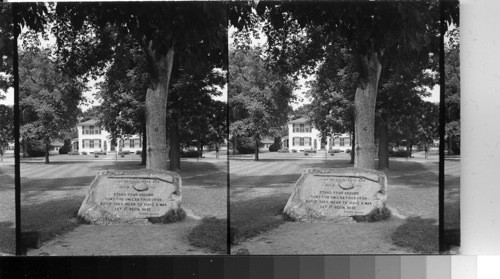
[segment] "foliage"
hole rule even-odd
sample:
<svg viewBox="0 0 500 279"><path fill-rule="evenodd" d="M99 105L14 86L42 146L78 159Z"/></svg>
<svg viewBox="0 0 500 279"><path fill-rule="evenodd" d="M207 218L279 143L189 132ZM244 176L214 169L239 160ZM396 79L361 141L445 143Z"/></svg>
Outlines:
<svg viewBox="0 0 500 279"><path fill-rule="evenodd" d="M59 154L67 154L72 150L71 139L66 139L64 140L64 144L59 150Z"/></svg>
<svg viewBox="0 0 500 279"><path fill-rule="evenodd" d="M274 140L273 145L272 143L269 147L269 151L271 152L275 152L281 149L282 147L281 137L276 137Z"/></svg>
<svg viewBox="0 0 500 279"><path fill-rule="evenodd" d="M34 140L28 140L27 143L27 152L30 157L40 157L45 156L46 152L46 146L44 141L42 140L38 140L32 139ZM51 148L50 146L49 149Z"/></svg>
<svg viewBox="0 0 500 279"><path fill-rule="evenodd" d="M253 138L249 137L238 137L237 139L237 143L236 148L239 154L253 154L255 151L255 142ZM259 143L259 147L261 147L264 145L261 143Z"/></svg>
<svg viewBox="0 0 500 279"><path fill-rule="evenodd" d="M0 74L0 84L0 91L5 91L12 86L13 78L12 74L13 72L13 61L14 41L13 43L14 36L13 32L12 11L12 4L2 4L0 7ZM0 100L4 98L4 96L0 94Z"/></svg>
<svg viewBox="0 0 500 279"><path fill-rule="evenodd" d="M58 139L62 137L64 133L72 129L77 124L78 105L82 97L83 84L77 80L70 78L57 69L54 64L48 57L48 52L39 50L31 50L20 54L19 64L20 90L20 110L22 113L21 125L20 129L21 137L29 139L42 140L47 143L54 139Z"/></svg>
<svg viewBox="0 0 500 279"><path fill-rule="evenodd" d="M0 147L8 145L8 142L14 140L14 116L13 107L5 106L7 105L1 105L0 103Z"/></svg>
<svg viewBox="0 0 500 279"><path fill-rule="evenodd" d="M231 82L229 85L229 105L231 109L230 118L230 132L233 136L246 138L252 136L254 141L266 136L273 137L280 134L288 119L288 113L291 109L289 103L293 96L292 90L295 84L289 78L278 71L267 68L264 62L261 58L259 49L230 49L230 78Z"/></svg>
<svg viewBox="0 0 500 279"><path fill-rule="evenodd" d="M459 28L450 31L449 38L449 43L445 47L445 102L446 106L445 125L445 135L449 145L449 149L455 154L460 154L460 74L460 63L459 54L460 50L459 43Z"/></svg>
<svg viewBox="0 0 500 279"><path fill-rule="evenodd" d="M52 30L57 38L59 60L66 70L73 75L85 78L101 75L112 60L118 45L117 40L128 37L137 43L145 54L145 60L150 80L146 94L146 125L159 125L154 129L147 129L149 150L148 168L166 168L166 123L163 119L166 113L163 108L168 107L169 90L171 85L172 68L175 63L177 68L187 69L191 72L217 67L224 68L227 64L227 25L225 4L221 2L187 2L85 3L60 3L55 6L55 13L51 14L56 20ZM46 25L47 13L44 4L35 4L19 13L22 24L36 30Z"/></svg>
<svg viewBox="0 0 500 279"><path fill-rule="evenodd" d="M297 72L312 74L319 64L324 63L336 43L341 43L339 47L352 56L352 62L358 75L356 81L350 84L356 86L356 93L354 109L356 141L364 142L356 149L355 166L373 168L375 150L372 146L374 139L374 120L375 108L374 103L377 98L380 70L390 67L397 69L405 69L410 62L429 59L429 53L437 53L439 28L439 6L432 2L423 2L339 1L334 2L260 2L255 6L256 16L251 5L238 3L231 8L229 16L230 23L240 30L254 27L255 17L259 16L264 24L263 31L267 35L268 43L266 58L268 63L286 73L297 77ZM344 99L351 101L349 97L336 90L331 90L340 94L335 100L337 104ZM320 131L331 125L318 123ZM329 106L323 111L318 115L329 115ZM321 95L322 89L315 92Z"/></svg>

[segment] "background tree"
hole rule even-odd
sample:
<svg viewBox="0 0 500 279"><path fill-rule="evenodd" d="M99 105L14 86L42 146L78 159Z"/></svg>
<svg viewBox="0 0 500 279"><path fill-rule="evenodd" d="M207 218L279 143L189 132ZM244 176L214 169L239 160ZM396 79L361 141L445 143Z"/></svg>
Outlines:
<svg viewBox="0 0 500 279"><path fill-rule="evenodd" d="M180 148L181 142L189 146L195 140L199 153L200 157L203 145L213 143L208 140L211 133L216 132L215 138L226 136L225 130L226 124L220 117L224 110L218 112L214 112L214 106L222 110L221 104L213 100L213 97L222 95L218 88L221 87L226 83L226 72L215 69L206 68L205 71L198 71L194 73L183 71L181 68L178 75L173 83L171 93L172 97L168 108L169 114L169 129L171 150L170 155L170 169L175 170L180 169Z"/></svg>
<svg viewBox="0 0 500 279"><path fill-rule="evenodd" d="M13 108L9 106L3 105L0 104L0 152L3 160L5 146L8 146L8 142L14 141L14 116Z"/></svg>
<svg viewBox="0 0 500 279"><path fill-rule="evenodd" d="M100 90L97 95L101 103L96 109L96 113L95 117L100 125L110 132L113 142L120 138L136 134L142 134L142 144L141 163L146 165L146 127L145 104L145 97L150 80L145 59L145 55L139 45L129 38L126 37L121 39L117 45L112 63L105 75L105 80L100 86Z"/></svg>
<svg viewBox="0 0 500 279"><path fill-rule="evenodd" d="M13 37L14 39L12 16L12 9L10 4L4 4L0 6L0 91L7 91L8 88L12 86L13 78L12 74L13 70ZM6 97L2 94L0 94L0 101Z"/></svg>
<svg viewBox="0 0 500 279"><path fill-rule="evenodd" d="M446 107L445 130L445 134L447 145L447 151L448 155L455 154L460 154L460 63L459 54L460 50L459 43L459 29L455 28L449 32L449 40L447 44L445 44L445 103Z"/></svg>
<svg viewBox="0 0 500 279"><path fill-rule="evenodd" d="M53 62L49 59L47 51L41 51L32 50L20 53L19 57L20 99L20 109L23 113L20 130L21 135L25 139L44 142L45 150L45 163L49 163L49 153L51 140L61 139L62 135L73 128L77 123L77 117L79 110L78 106L82 98L83 84L77 80L65 76L62 72L58 71Z"/></svg>
<svg viewBox="0 0 500 279"><path fill-rule="evenodd" d="M227 25L225 4L220 2L168 2L146 3L135 3L89 3L84 5L77 3L57 3L55 10L55 25L52 31L57 36L58 53L66 69L76 75L100 75L112 57L115 50L114 37L130 35L140 45L147 57L148 73L152 77L146 93L146 120L148 152L147 169L167 169L168 150L166 128L167 119L166 110L173 63L175 58L185 67L195 68L212 63L225 68L227 55ZM46 23L48 12L44 4L27 4L20 9L21 26L25 25L35 30L41 30Z"/></svg>
<svg viewBox="0 0 500 279"><path fill-rule="evenodd" d="M268 37L270 62L290 74L305 68L314 68L323 58L327 48L336 38L341 37L347 42L346 47L352 54L358 66L359 74L354 100L355 118L355 142L356 148L355 167L374 169L376 153L374 137L375 131L375 110L380 74L388 61L395 67L403 67L410 61L428 58L428 52L437 52L439 28L439 9L431 2L387 2L369 1L363 2L294 2L290 3L260 2L256 7L257 13L265 23L264 31ZM229 16L230 22L240 30L252 24L252 8L244 4L238 3L233 5Z"/></svg>
<svg viewBox="0 0 500 279"><path fill-rule="evenodd" d="M259 147L261 138L266 136L275 137L286 123L288 119L288 113L291 109L289 103L293 96L293 82L285 75L275 70L266 68L265 64L261 57L259 49L232 49L229 54L230 58L229 82L229 105L233 111L234 117L231 122L230 127L230 133L235 137L251 137L255 148L255 160L259 160Z"/></svg>

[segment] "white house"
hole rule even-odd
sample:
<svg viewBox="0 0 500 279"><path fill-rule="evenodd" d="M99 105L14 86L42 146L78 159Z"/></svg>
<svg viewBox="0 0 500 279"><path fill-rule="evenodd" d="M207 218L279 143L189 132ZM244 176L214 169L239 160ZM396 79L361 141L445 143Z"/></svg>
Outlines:
<svg viewBox="0 0 500 279"><path fill-rule="evenodd" d="M77 125L78 133L78 144L77 148L79 153L85 152L88 154L96 152L104 152L129 151L132 153L142 150L142 138L138 135L134 135L116 140L116 145L112 144L112 138L110 133L103 129L98 125L96 120L88 120Z"/></svg>
<svg viewBox="0 0 500 279"><path fill-rule="evenodd" d="M300 118L289 122L288 123L288 136L285 143L289 149L289 152L300 152L306 150L325 150L339 149L344 152L351 149L351 138L349 134L344 134L332 137L328 136L323 142L321 138L320 132L307 122L307 118Z"/></svg>

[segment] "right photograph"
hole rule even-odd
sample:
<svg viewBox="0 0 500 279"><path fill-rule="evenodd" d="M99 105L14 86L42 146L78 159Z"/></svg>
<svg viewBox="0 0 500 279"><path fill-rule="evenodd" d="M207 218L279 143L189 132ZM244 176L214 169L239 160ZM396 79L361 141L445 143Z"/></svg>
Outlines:
<svg viewBox="0 0 500 279"><path fill-rule="evenodd" d="M460 103L458 2L443 3L431 2L274 2L231 2L229 10L229 74L228 84L229 130L230 240L232 255L417 254L437 254L441 252L458 253L460 242ZM439 77L445 72L445 84ZM440 188L445 194L440 198ZM440 186L440 174L444 181Z"/></svg>

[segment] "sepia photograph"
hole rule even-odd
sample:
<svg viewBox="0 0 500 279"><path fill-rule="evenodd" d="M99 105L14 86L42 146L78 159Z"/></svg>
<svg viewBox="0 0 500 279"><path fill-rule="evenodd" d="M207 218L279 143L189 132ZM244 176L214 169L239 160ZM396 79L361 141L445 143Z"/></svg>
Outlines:
<svg viewBox="0 0 500 279"><path fill-rule="evenodd" d="M440 247L440 129L444 120L440 118L441 91L440 82L440 44L444 40L447 63L455 66L446 68L446 101L447 106L446 143L446 224L455 240L449 240L448 248L458 252L459 214L459 128L458 15L458 2L443 8L436 2L406 2L394 1L280 2L232 2L229 9L229 81L228 91L229 119L230 209L231 253L243 255L402 254L439 254Z"/></svg>
<svg viewBox="0 0 500 279"><path fill-rule="evenodd" d="M66 3L22 3L18 7L19 37L19 64L21 172L21 241L23 254L35 256L112 255L201 255L227 254L227 114L227 28L226 5L222 2L164 2Z"/></svg>

